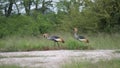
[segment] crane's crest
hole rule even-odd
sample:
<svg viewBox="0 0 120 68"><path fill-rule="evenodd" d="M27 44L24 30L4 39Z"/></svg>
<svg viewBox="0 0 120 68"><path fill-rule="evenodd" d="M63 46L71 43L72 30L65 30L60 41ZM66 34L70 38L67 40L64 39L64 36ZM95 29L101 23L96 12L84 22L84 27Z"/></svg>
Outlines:
<svg viewBox="0 0 120 68"><path fill-rule="evenodd" d="M74 32L77 33L78 31L78 29L76 28L74 28Z"/></svg>

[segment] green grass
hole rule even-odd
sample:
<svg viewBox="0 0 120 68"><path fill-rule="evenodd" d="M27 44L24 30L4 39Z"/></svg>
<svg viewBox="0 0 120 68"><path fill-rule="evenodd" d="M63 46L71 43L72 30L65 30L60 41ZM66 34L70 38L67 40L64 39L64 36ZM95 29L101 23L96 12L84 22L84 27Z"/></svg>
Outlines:
<svg viewBox="0 0 120 68"><path fill-rule="evenodd" d="M15 37L9 37L5 38L0 41L0 50L3 51L24 51L37 50L41 50L48 49L46 47L50 48L52 46L50 46L52 42L48 42L48 40L42 38L42 40L40 36L40 38L36 37L19 37L13 36Z"/></svg>
<svg viewBox="0 0 120 68"><path fill-rule="evenodd" d="M70 33L66 33L64 34L54 34L52 35L57 35L63 37L65 39L65 43L60 43L59 42L60 46L59 48L56 44L54 47L54 42L46 39L41 36L43 35L38 36L40 37L28 36L23 37L17 36L6 37L1 39L0 40L0 51L26 51L41 50L51 50L64 49L73 50L77 49L79 50L94 49L120 49L120 44L119 39L120 41L120 35L118 34L109 35L107 34L101 34L91 35L87 35L88 40L89 38L90 43L86 44L88 43L84 43L79 41L75 39L74 39L73 35L69 34Z"/></svg>
<svg viewBox="0 0 120 68"><path fill-rule="evenodd" d="M0 65L0 68L22 68L22 67L15 65Z"/></svg>
<svg viewBox="0 0 120 68"><path fill-rule="evenodd" d="M110 35L106 34L97 34L99 35L90 36L90 40L91 38L90 43L91 41L90 45L96 49L120 49L120 34L114 34Z"/></svg>
<svg viewBox="0 0 120 68"><path fill-rule="evenodd" d="M113 60L104 61L100 61L95 63L87 62L88 61L82 62L76 62L78 61L70 63L69 63L62 66L62 68L120 68L120 59L111 59Z"/></svg>
<svg viewBox="0 0 120 68"><path fill-rule="evenodd" d="M112 53L120 53L120 49L116 50Z"/></svg>

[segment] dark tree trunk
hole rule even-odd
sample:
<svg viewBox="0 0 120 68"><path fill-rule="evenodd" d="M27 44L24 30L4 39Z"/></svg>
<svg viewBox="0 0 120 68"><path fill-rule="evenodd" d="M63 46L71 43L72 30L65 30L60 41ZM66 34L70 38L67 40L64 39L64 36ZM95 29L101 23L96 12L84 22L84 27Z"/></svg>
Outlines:
<svg viewBox="0 0 120 68"><path fill-rule="evenodd" d="M35 5L35 9L38 10L38 0L36 0Z"/></svg>
<svg viewBox="0 0 120 68"><path fill-rule="evenodd" d="M27 15L30 15L30 11L32 2L32 0L26 1L24 0L24 4L25 10Z"/></svg>
<svg viewBox="0 0 120 68"><path fill-rule="evenodd" d="M46 8L45 5L45 0L43 0L42 3L41 12L44 14Z"/></svg>
<svg viewBox="0 0 120 68"><path fill-rule="evenodd" d="M17 9L18 16L19 14L20 16L20 11L17 4L16 5L16 1L14 0L14 3Z"/></svg>
<svg viewBox="0 0 120 68"><path fill-rule="evenodd" d="M5 9L6 17L10 16L12 11L13 1L14 0L9 0L9 4L10 3L8 7L8 11L7 8L6 6Z"/></svg>

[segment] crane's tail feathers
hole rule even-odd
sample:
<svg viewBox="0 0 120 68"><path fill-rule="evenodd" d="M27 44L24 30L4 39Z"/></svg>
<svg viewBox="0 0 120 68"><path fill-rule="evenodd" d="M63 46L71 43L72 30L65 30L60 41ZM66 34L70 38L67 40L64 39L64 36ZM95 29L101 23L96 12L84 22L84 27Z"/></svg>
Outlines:
<svg viewBox="0 0 120 68"><path fill-rule="evenodd" d="M60 38L56 39L55 40L55 41L64 43L65 42L64 39Z"/></svg>
<svg viewBox="0 0 120 68"><path fill-rule="evenodd" d="M61 37L61 42L64 43L65 43L64 39L62 38Z"/></svg>
<svg viewBox="0 0 120 68"><path fill-rule="evenodd" d="M87 43L89 43L89 40L87 39L78 39L81 41Z"/></svg>
<svg viewBox="0 0 120 68"><path fill-rule="evenodd" d="M63 41L62 39L62 43L65 43L64 39Z"/></svg>

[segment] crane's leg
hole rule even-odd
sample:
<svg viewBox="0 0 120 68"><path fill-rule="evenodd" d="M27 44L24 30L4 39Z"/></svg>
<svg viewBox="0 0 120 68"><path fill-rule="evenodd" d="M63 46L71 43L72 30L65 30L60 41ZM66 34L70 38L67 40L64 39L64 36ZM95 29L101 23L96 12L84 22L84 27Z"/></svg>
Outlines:
<svg viewBox="0 0 120 68"><path fill-rule="evenodd" d="M57 42L58 47L59 47L59 43Z"/></svg>
<svg viewBox="0 0 120 68"><path fill-rule="evenodd" d="M54 48L56 43L57 42L54 42Z"/></svg>

